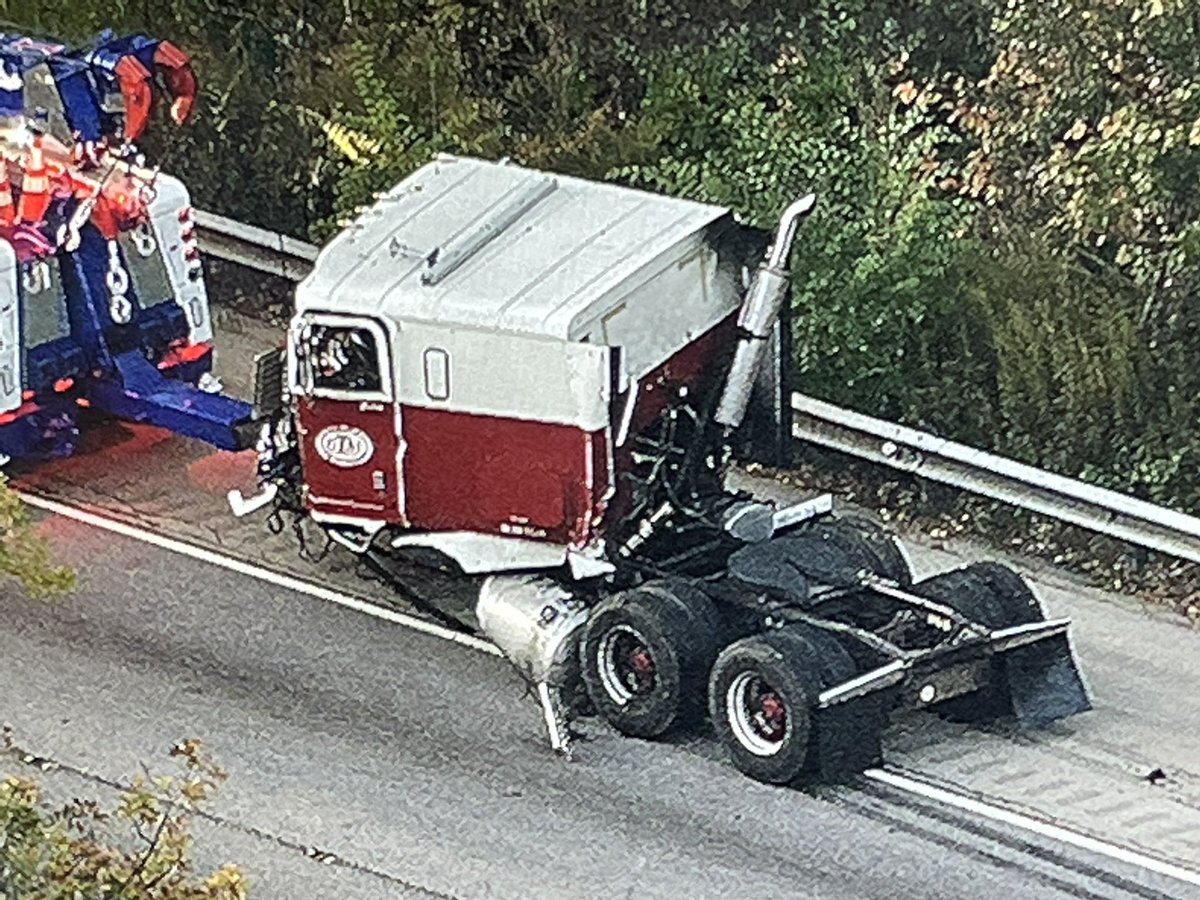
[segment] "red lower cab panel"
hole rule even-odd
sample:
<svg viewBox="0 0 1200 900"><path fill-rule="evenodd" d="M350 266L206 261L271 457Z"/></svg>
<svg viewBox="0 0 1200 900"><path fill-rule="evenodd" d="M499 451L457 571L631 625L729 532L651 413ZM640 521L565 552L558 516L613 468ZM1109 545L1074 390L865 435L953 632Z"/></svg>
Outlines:
<svg viewBox="0 0 1200 900"><path fill-rule="evenodd" d="M405 509L411 527L434 530L461 530L580 544L591 536L592 523L608 490L607 440L604 431L588 432L574 426L406 406L402 413L407 447L404 462Z"/></svg>

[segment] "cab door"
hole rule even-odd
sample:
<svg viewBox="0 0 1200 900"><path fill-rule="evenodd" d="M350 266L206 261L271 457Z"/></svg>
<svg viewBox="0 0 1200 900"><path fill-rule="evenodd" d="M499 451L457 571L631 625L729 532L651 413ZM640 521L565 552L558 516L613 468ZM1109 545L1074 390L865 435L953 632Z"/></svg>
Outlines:
<svg viewBox="0 0 1200 900"><path fill-rule="evenodd" d="M396 395L389 341L384 327L374 319L310 313L295 320L289 338L289 383L296 400L297 424L307 503L317 520L337 521L404 522L401 460L402 454L400 410Z"/></svg>

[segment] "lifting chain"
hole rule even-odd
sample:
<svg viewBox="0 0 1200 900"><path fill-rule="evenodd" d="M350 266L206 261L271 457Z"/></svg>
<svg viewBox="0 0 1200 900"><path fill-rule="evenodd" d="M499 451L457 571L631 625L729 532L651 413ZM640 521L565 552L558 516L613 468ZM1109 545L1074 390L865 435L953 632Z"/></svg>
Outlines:
<svg viewBox="0 0 1200 900"><path fill-rule="evenodd" d="M131 238L137 252L141 257L146 258L153 256L157 249L158 245L149 222L144 222L131 233Z"/></svg>
<svg viewBox="0 0 1200 900"><path fill-rule="evenodd" d="M113 322L119 325L130 324L132 313L132 304L126 295L129 288L129 274L121 262L118 243L114 240L108 240L109 264L105 278L105 282L111 297L110 304L110 315Z"/></svg>

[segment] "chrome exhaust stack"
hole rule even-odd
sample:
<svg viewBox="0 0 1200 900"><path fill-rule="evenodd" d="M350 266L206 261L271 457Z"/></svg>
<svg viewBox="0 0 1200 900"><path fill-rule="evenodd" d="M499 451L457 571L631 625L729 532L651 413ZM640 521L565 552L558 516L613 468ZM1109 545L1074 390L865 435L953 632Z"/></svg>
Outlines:
<svg viewBox="0 0 1200 900"><path fill-rule="evenodd" d="M715 416L716 421L730 431L742 423L770 336L777 320L790 283L790 274L786 267L799 222L810 213L816 203L816 195L809 194L793 202L784 212L769 257L757 270L739 311L738 326L742 332Z"/></svg>

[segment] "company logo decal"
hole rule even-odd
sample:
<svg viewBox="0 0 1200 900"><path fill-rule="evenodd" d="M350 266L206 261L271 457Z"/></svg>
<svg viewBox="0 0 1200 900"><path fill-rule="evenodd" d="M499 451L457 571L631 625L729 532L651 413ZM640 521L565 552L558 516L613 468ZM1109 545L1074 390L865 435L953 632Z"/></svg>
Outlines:
<svg viewBox="0 0 1200 900"><path fill-rule="evenodd" d="M321 458L332 465L343 468L353 468L365 464L374 454L374 446L369 436L359 428L343 425L336 425L325 428L315 438L315 449Z"/></svg>

